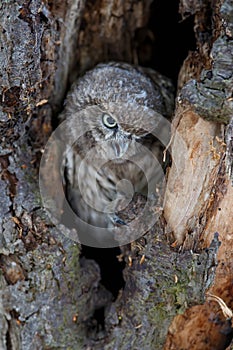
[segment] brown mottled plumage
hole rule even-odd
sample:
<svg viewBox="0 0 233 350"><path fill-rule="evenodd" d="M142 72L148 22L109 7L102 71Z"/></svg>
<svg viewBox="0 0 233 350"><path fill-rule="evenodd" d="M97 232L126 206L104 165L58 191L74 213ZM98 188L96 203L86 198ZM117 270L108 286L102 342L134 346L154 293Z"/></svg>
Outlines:
<svg viewBox="0 0 233 350"><path fill-rule="evenodd" d="M173 102L171 91L171 83L159 74L149 69L135 68L128 64L111 62L107 64L101 64L88 72L74 84L68 96L63 116L67 119L68 131L72 137L78 136L73 148L68 150L66 155L65 174L67 197L74 212L84 221L95 227L109 227L118 221L115 215L115 208L119 200L130 200L135 192L148 195L148 181L153 182L153 189L162 173L156 170L155 159L161 160L161 145L152 133L157 129L162 134L164 125L162 116L171 116ZM105 234L101 239L97 228L89 236L97 234L89 244L99 246L99 240L103 246L107 246ZM84 228L83 237L89 235Z"/></svg>

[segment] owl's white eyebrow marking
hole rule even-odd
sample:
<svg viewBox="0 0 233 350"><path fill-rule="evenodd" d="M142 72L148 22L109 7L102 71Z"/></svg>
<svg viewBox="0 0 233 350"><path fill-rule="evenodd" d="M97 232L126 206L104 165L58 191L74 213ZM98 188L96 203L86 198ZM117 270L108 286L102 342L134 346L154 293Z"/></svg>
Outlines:
<svg viewBox="0 0 233 350"><path fill-rule="evenodd" d="M131 132L126 131L125 129L119 126L119 130L122 131L123 129L124 134L127 136L131 135Z"/></svg>
<svg viewBox="0 0 233 350"><path fill-rule="evenodd" d="M103 133L104 137L104 139L107 140L112 138L113 135L114 137L114 134L118 131L116 130L115 130L111 129L113 130L110 129L108 133L104 135Z"/></svg>

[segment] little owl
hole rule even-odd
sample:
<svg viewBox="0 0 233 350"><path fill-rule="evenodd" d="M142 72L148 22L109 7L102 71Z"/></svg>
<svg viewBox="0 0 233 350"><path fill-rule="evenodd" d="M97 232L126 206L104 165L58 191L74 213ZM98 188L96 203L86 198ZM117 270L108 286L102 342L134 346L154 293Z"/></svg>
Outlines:
<svg viewBox="0 0 233 350"><path fill-rule="evenodd" d="M161 179L161 169L162 151L165 147L163 140L167 131L166 117L171 116L173 104L172 86L169 80L153 70L139 67L134 67L128 64L111 62L106 64L100 64L78 79L73 85L67 97L65 108L62 116L67 122L68 132L76 142L67 150L64 163L64 180L67 199L72 209L80 219L77 225L77 230L81 243L92 246L105 247L113 246L117 240L116 235L111 233L112 228L124 227L125 223L116 214L116 208L120 205L124 207L132 200L134 193L138 193L148 196L153 196L157 184Z"/></svg>

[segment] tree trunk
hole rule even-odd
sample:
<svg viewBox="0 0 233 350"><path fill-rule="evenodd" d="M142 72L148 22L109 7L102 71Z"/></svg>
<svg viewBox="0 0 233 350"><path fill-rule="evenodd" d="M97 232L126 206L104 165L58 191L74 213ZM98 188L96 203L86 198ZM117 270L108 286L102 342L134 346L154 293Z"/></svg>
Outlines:
<svg viewBox="0 0 233 350"><path fill-rule="evenodd" d="M228 174L232 168L233 123L232 119L233 5L230 0L180 1L179 10L183 23L179 23L178 3L171 5L163 1L125 0L69 0L65 1L19 0L2 0L0 7L2 16L0 37L1 47L0 166L0 190L1 196L0 219L0 349L102 349L106 350L197 349L233 349L231 341L233 333L231 321L233 305L232 263L233 247L233 187ZM40 160L51 132L58 124L58 114L61 110L67 90L76 77L97 63L111 60L123 61L153 68L170 77L178 87L169 148L172 160L171 165L167 170L167 180L162 215L158 223L139 240L126 247L101 251L101 257L93 250L82 247L71 239L73 233L69 229L52 223L43 207L39 187ZM140 198L135 198L134 207L140 209Z"/></svg>

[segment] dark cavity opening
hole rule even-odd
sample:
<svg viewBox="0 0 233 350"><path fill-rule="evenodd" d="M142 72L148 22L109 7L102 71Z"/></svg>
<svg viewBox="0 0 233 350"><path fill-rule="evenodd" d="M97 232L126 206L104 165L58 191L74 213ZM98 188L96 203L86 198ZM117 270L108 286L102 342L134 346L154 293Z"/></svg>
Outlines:
<svg viewBox="0 0 233 350"><path fill-rule="evenodd" d="M187 56L189 51L196 51L196 42L194 30L194 16L190 16L183 21L179 12L179 1L177 0L169 1L171 0L158 0L152 2L150 19L147 28L147 33L152 33L154 34L145 36L139 49L139 64L150 67L158 71L164 75L172 79L176 85L176 83L180 69L184 60ZM143 35L140 33L141 29L140 28L138 35Z"/></svg>
<svg viewBox="0 0 233 350"><path fill-rule="evenodd" d="M98 332L103 331L105 328L105 314L104 316L105 308L103 307L100 308L95 310L94 315L93 313L93 318L96 322L97 323L96 330Z"/></svg>
<svg viewBox="0 0 233 350"><path fill-rule="evenodd" d="M94 260L99 265L101 274L101 279L100 283L109 291L113 294L113 301L117 299L118 294L121 289L124 289L125 283L123 276L123 271L125 267L125 262L120 262L117 257L121 252L119 247L111 248L96 248L83 245L82 244L81 257ZM97 332L103 331L105 328L105 307L101 307L103 308L96 309L92 317L95 330Z"/></svg>
<svg viewBox="0 0 233 350"><path fill-rule="evenodd" d="M125 263L118 260L117 256L121 254L120 247L108 248L96 248L82 245L82 255L87 259L92 259L96 261L100 268L101 276L101 282L103 286L112 293L114 300L116 299L120 290L124 288L125 282L123 276L123 271L125 267Z"/></svg>

